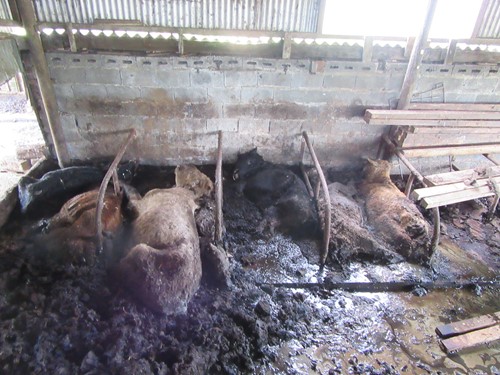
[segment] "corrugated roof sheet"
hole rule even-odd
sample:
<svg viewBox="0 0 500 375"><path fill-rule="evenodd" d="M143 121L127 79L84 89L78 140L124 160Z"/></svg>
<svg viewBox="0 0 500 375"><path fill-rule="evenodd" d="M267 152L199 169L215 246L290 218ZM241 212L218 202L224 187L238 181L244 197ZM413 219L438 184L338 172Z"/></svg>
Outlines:
<svg viewBox="0 0 500 375"><path fill-rule="evenodd" d="M9 5L8 0L0 0L0 20L13 20L13 17L12 17Z"/></svg>
<svg viewBox="0 0 500 375"><path fill-rule="evenodd" d="M500 0L484 0L474 31L473 37L478 38L500 38Z"/></svg>
<svg viewBox="0 0 500 375"><path fill-rule="evenodd" d="M39 22L76 23L87 24L102 20L138 21L143 25L150 26L215 29L302 32L316 32L320 10L321 0L65 0L34 0L37 15Z"/></svg>

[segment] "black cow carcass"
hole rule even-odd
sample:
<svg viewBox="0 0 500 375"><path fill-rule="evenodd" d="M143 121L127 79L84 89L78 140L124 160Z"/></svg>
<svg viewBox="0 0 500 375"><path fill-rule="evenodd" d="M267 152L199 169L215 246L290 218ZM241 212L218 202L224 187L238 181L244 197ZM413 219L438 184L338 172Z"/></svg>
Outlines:
<svg viewBox="0 0 500 375"><path fill-rule="evenodd" d="M255 149L239 155L233 172L233 179L238 182L240 191L264 213L271 233L277 228L281 231L297 238L317 236L318 232L318 213L314 202L309 194L303 181L289 169L265 161Z"/></svg>

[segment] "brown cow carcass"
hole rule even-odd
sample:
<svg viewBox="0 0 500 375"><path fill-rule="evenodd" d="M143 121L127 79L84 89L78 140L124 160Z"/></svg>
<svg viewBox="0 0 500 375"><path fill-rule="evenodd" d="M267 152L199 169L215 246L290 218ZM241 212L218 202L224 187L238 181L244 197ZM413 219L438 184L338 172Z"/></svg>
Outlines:
<svg viewBox="0 0 500 375"><path fill-rule="evenodd" d="M134 212L136 218L132 224L132 234L128 254L119 262L118 269L124 284L144 305L152 310L166 315L184 313L191 298L199 287L202 272L200 256L199 240L194 217L194 213L197 206L195 202L195 195L187 189L177 187L169 189L155 189L150 191L141 199L137 193L128 191L130 205Z"/></svg>
<svg viewBox="0 0 500 375"><path fill-rule="evenodd" d="M431 256L429 226L423 216L414 203L403 194L390 179L390 163L384 160L374 160L368 159L364 171L364 178L360 186L360 192L365 201L365 208L369 225L373 227L379 237L396 251L410 261L421 263L429 262Z"/></svg>

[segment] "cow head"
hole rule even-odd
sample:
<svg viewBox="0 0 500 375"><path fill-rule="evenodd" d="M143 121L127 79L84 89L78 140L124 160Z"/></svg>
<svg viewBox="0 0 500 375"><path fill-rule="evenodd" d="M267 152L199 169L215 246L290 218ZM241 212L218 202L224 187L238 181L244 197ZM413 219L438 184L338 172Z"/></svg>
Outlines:
<svg viewBox="0 0 500 375"><path fill-rule="evenodd" d="M257 148L255 148L243 154L238 154L238 159L237 159L233 173L233 180L237 181L236 180L244 178L250 175L263 166L265 162L262 156L257 153Z"/></svg>

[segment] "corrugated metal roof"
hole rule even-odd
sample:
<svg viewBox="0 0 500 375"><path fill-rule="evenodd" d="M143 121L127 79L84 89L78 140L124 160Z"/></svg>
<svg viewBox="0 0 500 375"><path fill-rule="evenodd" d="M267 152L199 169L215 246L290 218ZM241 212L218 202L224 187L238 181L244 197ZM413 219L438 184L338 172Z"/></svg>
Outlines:
<svg viewBox="0 0 500 375"><path fill-rule="evenodd" d="M0 0L0 20L13 20L9 5L8 0Z"/></svg>
<svg viewBox="0 0 500 375"><path fill-rule="evenodd" d="M139 21L142 25L151 26L214 29L245 30L299 32L316 32L320 10L321 0L65 0L34 0L37 15L39 22L80 23L87 24L102 20Z"/></svg>
<svg viewBox="0 0 500 375"><path fill-rule="evenodd" d="M484 0L474 31L473 37L478 38L500 38L500 0Z"/></svg>

